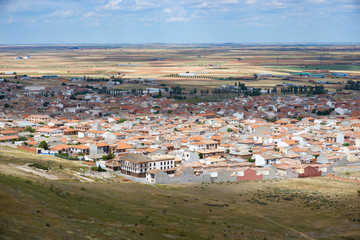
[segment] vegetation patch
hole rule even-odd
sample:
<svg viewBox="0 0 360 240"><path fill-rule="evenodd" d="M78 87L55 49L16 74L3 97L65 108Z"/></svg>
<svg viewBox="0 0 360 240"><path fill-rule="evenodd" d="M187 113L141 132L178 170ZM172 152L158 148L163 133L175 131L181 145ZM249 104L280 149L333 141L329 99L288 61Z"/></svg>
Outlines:
<svg viewBox="0 0 360 240"><path fill-rule="evenodd" d="M33 163L28 165L31 167L38 168L38 169L47 170L45 171L49 170L49 167L42 164L37 163Z"/></svg>

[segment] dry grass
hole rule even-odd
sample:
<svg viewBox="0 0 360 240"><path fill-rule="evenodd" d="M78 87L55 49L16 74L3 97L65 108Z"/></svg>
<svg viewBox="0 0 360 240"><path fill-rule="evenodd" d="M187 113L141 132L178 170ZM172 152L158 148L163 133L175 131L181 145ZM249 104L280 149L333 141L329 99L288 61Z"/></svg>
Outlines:
<svg viewBox="0 0 360 240"><path fill-rule="evenodd" d="M83 183L73 180L52 181L26 175L21 175L7 168L8 161L20 162L34 162L33 155L24 156L22 152L4 149L9 156L0 167L0 238L9 239L18 239L23 237L23 231L28 238L57 239L81 239L85 238L98 239L166 239L170 238L187 239L335 239L358 239L360 235L359 211L360 199L357 195L358 184L340 182L326 178L274 180L215 184L181 184L152 186L129 182L124 182L119 178L92 183ZM41 162L49 160L45 157L41 156ZM66 166L71 167L73 162Z"/></svg>
<svg viewBox="0 0 360 240"><path fill-rule="evenodd" d="M52 75L60 75L66 77L86 76L97 77L103 77L120 72L125 74L126 78L160 78L165 75L189 72L205 72L200 75L222 77L251 76L255 73L267 73L279 75L287 75L291 72L302 71L301 67L307 65L344 66L345 71L360 75L360 69L355 65L350 65L360 57L360 51L354 51L350 53L345 49L352 48L343 46L328 48L334 58L330 60L316 60L323 52L319 51L317 46L294 47L280 46L210 46L191 46L161 45L159 46L113 46L109 48L94 46L84 46L77 50L70 50L63 46L51 47L39 47L1 46L0 51L0 71L14 71L20 74L25 74L33 76ZM260 86L265 87L272 86L280 81L253 82L249 86ZM14 60L14 56L30 54L34 59L24 60ZM189 82L189 85L199 86L209 84L208 80L204 82L199 80L200 84ZM151 61L152 58L161 58L163 61ZM343 71L337 66L335 71ZM341 48L346 50L334 51ZM337 81L337 79L330 79L330 81Z"/></svg>

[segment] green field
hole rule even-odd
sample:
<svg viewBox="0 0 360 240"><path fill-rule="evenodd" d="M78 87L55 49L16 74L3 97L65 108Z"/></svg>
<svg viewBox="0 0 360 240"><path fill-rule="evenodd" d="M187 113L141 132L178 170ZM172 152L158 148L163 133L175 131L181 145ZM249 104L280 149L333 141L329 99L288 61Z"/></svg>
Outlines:
<svg viewBox="0 0 360 240"><path fill-rule="evenodd" d="M76 162L71 162L62 169L55 167L66 160L44 157L37 159L31 154L24 158L24 152L1 147L0 160L0 239L7 239L360 239L360 198L357 192L360 188L359 184L338 182L324 177L313 179L275 180L214 184L160 185L155 186L123 181L122 177L86 183L66 178L57 181L49 180L30 174L14 170L10 162L18 164L35 161L40 164L50 164L52 173L60 175L70 167L77 166Z"/></svg>

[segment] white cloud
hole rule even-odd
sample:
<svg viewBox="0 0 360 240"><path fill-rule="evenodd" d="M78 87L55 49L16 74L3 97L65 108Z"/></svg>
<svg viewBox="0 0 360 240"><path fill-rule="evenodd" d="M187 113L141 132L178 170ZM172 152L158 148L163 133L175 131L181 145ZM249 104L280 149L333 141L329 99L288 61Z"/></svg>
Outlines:
<svg viewBox="0 0 360 240"><path fill-rule="evenodd" d="M327 2L327 0L309 0L310 3L323 3Z"/></svg>
<svg viewBox="0 0 360 240"><path fill-rule="evenodd" d="M66 17L74 15L74 12L70 10L58 10L50 14L50 16L55 17Z"/></svg>
<svg viewBox="0 0 360 240"><path fill-rule="evenodd" d="M204 2L198 5L196 5L196 8L206 8L210 5L206 2Z"/></svg>
<svg viewBox="0 0 360 240"><path fill-rule="evenodd" d="M138 9L141 9L145 7L150 7L155 5L153 3L146 0L135 0L135 2L137 6Z"/></svg>
<svg viewBox="0 0 360 240"><path fill-rule="evenodd" d="M14 22L14 18L12 17L10 17L7 22L9 24L13 23Z"/></svg>
<svg viewBox="0 0 360 240"><path fill-rule="evenodd" d="M83 18L89 18L95 14L94 12L88 12L84 14L83 13Z"/></svg>
<svg viewBox="0 0 360 240"><path fill-rule="evenodd" d="M174 12L174 9L170 8L165 8L163 11L168 14L170 14Z"/></svg>
<svg viewBox="0 0 360 240"><path fill-rule="evenodd" d="M224 0L222 1L221 2L221 3L226 4L237 4L238 2L238 0Z"/></svg>
<svg viewBox="0 0 360 240"><path fill-rule="evenodd" d="M166 21L169 22L185 22L190 20L189 18L181 17L182 16L178 16L176 17L172 17L167 19Z"/></svg>
<svg viewBox="0 0 360 240"><path fill-rule="evenodd" d="M119 4L123 1L121 0L109 0L109 1L105 6L104 4L103 9L108 10L115 10L120 9L120 8Z"/></svg>
<svg viewBox="0 0 360 240"><path fill-rule="evenodd" d="M246 4L256 4L257 2L257 0L246 0L245 3Z"/></svg>

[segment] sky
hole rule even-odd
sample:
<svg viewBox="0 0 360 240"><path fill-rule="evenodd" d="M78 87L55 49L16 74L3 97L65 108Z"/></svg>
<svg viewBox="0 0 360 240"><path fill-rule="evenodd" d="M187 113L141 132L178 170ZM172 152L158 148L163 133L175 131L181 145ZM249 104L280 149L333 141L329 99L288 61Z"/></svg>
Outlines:
<svg viewBox="0 0 360 240"><path fill-rule="evenodd" d="M103 44L112 43L116 44L127 43L133 44L146 43L273 43L360 43L360 0L209 0L205 1L193 0L0 0L0 44L73 44L90 43Z"/></svg>

